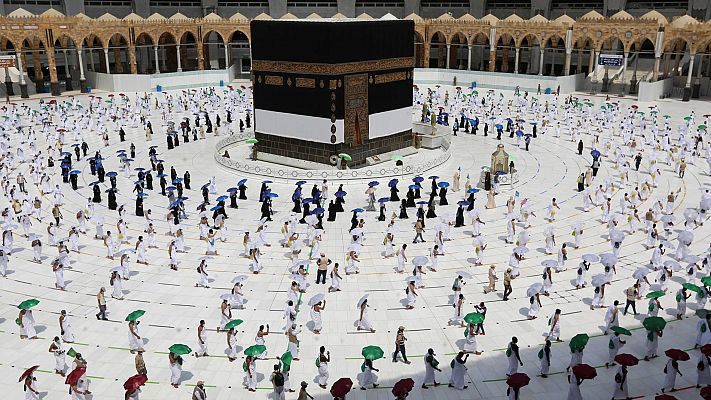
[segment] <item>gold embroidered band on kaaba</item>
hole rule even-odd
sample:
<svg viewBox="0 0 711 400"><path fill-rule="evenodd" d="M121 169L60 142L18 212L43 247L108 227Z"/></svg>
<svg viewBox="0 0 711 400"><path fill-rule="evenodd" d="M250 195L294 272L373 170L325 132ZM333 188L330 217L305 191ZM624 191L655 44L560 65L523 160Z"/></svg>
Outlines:
<svg viewBox="0 0 711 400"><path fill-rule="evenodd" d="M328 75L340 75L406 68L414 68L414 58L410 57L404 57L400 58L395 58L376 60L347 63L328 64L322 63L309 63L282 61L252 60L252 70L256 72L288 73L299 74Z"/></svg>

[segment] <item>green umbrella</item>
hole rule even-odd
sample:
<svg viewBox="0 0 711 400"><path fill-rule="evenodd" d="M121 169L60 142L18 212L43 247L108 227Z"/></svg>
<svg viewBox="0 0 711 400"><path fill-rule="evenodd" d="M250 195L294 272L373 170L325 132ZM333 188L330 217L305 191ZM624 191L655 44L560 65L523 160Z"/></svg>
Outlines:
<svg viewBox="0 0 711 400"><path fill-rule="evenodd" d="M643 320L643 325L647 330L652 331L659 331L663 330L666 324L666 322L663 318L659 317L648 317Z"/></svg>
<svg viewBox="0 0 711 400"><path fill-rule="evenodd" d="M569 344L571 351L580 350L584 349L589 340L589 336L584 333L583 333L575 335L570 341Z"/></svg>
<svg viewBox="0 0 711 400"><path fill-rule="evenodd" d="M699 125L698 128L698 129L703 130L707 129L707 126L702 124L703 125Z"/></svg>
<svg viewBox="0 0 711 400"><path fill-rule="evenodd" d="M711 286L711 276L708 276L701 278L701 282L706 286Z"/></svg>
<svg viewBox="0 0 711 400"><path fill-rule="evenodd" d="M290 366L292 362L293 358L292 354L290 351L286 351L280 358L280 361L284 364L288 366Z"/></svg>
<svg viewBox="0 0 711 400"><path fill-rule="evenodd" d="M483 323L485 317L483 314L474 312L475 313L471 313L467 314L464 318L464 322L465 321L470 324L478 324Z"/></svg>
<svg viewBox="0 0 711 400"><path fill-rule="evenodd" d="M39 304L40 301L36 299L29 299L22 302L18 305L18 308L23 310L27 310Z"/></svg>
<svg viewBox="0 0 711 400"><path fill-rule="evenodd" d="M683 118L684 120L688 121L692 119L692 118L691 116L687 116Z"/></svg>
<svg viewBox="0 0 711 400"><path fill-rule="evenodd" d="M66 353L66 355L73 358L75 357L77 353L76 352L73 348L70 348Z"/></svg>
<svg viewBox="0 0 711 400"><path fill-rule="evenodd" d="M125 319L125 321L134 321L136 320L145 314L145 311L143 310L136 310L127 315L127 316Z"/></svg>
<svg viewBox="0 0 711 400"><path fill-rule="evenodd" d="M479 94L479 92L475 90L471 92L474 94L477 95Z"/></svg>
<svg viewBox="0 0 711 400"><path fill-rule="evenodd" d="M664 118L671 118L671 116L669 115L663 115Z"/></svg>
<svg viewBox="0 0 711 400"><path fill-rule="evenodd" d="M659 113L656 111L650 111L650 114L655 114L655 115Z"/></svg>
<svg viewBox="0 0 711 400"><path fill-rule="evenodd" d="M244 141L248 144L254 144L258 143L258 140L254 138L251 138Z"/></svg>
<svg viewBox="0 0 711 400"><path fill-rule="evenodd" d="M662 291L655 291L648 293L646 296L646 298L651 299L656 299L661 297L665 295L666 293Z"/></svg>
<svg viewBox="0 0 711 400"><path fill-rule="evenodd" d="M646 114L643 112L639 112L637 113L643 116Z"/></svg>
<svg viewBox="0 0 711 400"><path fill-rule="evenodd" d="M391 158L392 161L401 161L403 159L402 155L393 155Z"/></svg>
<svg viewBox="0 0 711 400"><path fill-rule="evenodd" d="M362 355L365 359L374 360L382 358L384 356L384 352L380 347L370 345L372 346L367 346L362 349Z"/></svg>
<svg viewBox="0 0 711 400"><path fill-rule="evenodd" d="M243 320L237 319L229 321L226 325L225 323L224 329L227 330L234 328L238 326L243 323Z"/></svg>
<svg viewBox="0 0 711 400"><path fill-rule="evenodd" d="M694 292L697 293L701 292L702 289L698 286L694 284L689 283L685 283L681 286L686 289Z"/></svg>
<svg viewBox="0 0 711 400"><path fill-rule="evenodd" d="M339 157L347 161L352 161L352 157L346 153L339 153L338 156Z"/></svg>
<svg viewBox="0 0 711 400"><path fill-rule="evenodd" d="M631 332L627 329L618 326L614 326L610 328L613 332L619 333L621 335L631 336Z"/></svg>
<svg viewBox="0 0 711 400"><path fill-rule="evenodd" d="M192 352L191 348L186 345L182 344L173 344L173 345L169 347L169 351L177 355L182 355L189 354Z"/></svg>
<svg viewBox="0 0 711 400"><path fill-rule="evenodd" d="M262 345L253 345L244 350L244 354L248 356L255 356L264 353L266 350L266 346Z"/></svg>

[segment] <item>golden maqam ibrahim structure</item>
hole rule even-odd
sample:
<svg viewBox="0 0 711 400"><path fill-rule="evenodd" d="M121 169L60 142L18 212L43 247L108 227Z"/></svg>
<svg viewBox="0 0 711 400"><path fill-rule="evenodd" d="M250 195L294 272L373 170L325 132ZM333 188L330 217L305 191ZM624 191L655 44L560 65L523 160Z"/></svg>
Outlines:
<svg viewBox="0 0 711 400"><path fill-rule="evenodd" d="M589 74L594 82L598 77L596 54L617 54L625 58L622 80L629 79L631 91L639 80L652 81L677 75L690 87L700 78L710 76L711 21L703 23L687 15L669 20L656 10L635 18L624 10L608 17L592 11L576 19L564 15L550 21L541 15L525 20L514 14L502 20L490 14L480 19L466 14L456 19L447 14L434 19L425 19L413 14L405 18L415 21L416 66L422 68L440 68L559 76L580 73ZM27 80L34 84L38 92L51 90L52 94L59 95L62 90L72 90L77 80L84 91L87 71L114 74L148 74L226 68L239 63L241 72L249 72L250 20L238 13L226 19L213 13L201 18L189 18L179 13L167 18L157 13L145 18L132 13L121 19L108 13L93 19L82 14L66 16L52 8L37 16L21 8L0 18L0 53L15 57L22 97L27 97ZM6 83L12 91L11 74L6 74ZM357 19L373 19L366 14L361 14ZM331 19L344 19L344 15L336 14ZM271 19L266 13L255 19ZM313 13L308 19L323 18ZM287 13L283 19L297 18ZM612 79L606 75L600 79Z"/></svg>

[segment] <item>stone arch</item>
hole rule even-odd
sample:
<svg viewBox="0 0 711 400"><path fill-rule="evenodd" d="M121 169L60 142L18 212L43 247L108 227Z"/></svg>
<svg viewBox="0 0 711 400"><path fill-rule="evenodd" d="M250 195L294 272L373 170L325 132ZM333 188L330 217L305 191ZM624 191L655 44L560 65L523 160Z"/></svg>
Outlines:
<svg viewBox="0 0 711 400"><path fill-rule="evenodd" d="M440 31L435 31L430 37L430 51L429 68L446 68L446 57L447 49L446 51L447 38L445 34Z"/></svg>
<svg viewBox="0 0 711 400"><path fill-rule="evenodd" d="M565 42L564 38L556 34L553 34L545 39L544 45L542 49L543 51L543 74L546 75L557 76L565 74L564 68L565 66Z"/></svg>
<svg viewBox="0 0 711 400"><path fill-rule="evenodd" d="M247 32L241 29L236 29L229 34L228 47L228 56L227 67L236 64L235 68L236 74L246 75L250 71L251 67L250 38Z"/></svg>
<svg viewBox="0 0 711 400"><path fill-rule="evenodd" d="M87 71L98 72L107 72L103 48L104 48L104 43L101 38L93 34L86 35L82 40L82 47L85 55L84 60Z"/></svg>
<svg viewBox="0 0 711 400"><path fill-rule="evenodd" d="M573 55L571 61L571 73L574 74L581 73L590 74L594 68L596 62L595 59L595 53L596 45L595 40L591 37L585 35L574 39L573 42Z"/></svg>
<svg viewBox="0 0 711 400"><path fill-rule="evenodd" d="M449 68L456 69L466 69L468 60L468 38L463 32L456 32L449 39L449 44L450 48L449 55Z"/></svg>
<svg viewBox="0 0 711 400"><path fill-rule="evenodd" d="M180 36L180 49L181 67L183 71L198 70L198 56L197 52L198 40L197 41L198 36L191 30L185 30Z"/></svg>
<svg viewBox="0 0 711 400"><path fill-rule="evenodd" d="M49 90L46 84L49 80L49 68L47 64L42 62L45 55L45 45L43 39L33 35L28 35L21 41L22 62L28 77L34 84L36 93L45 93Z"/></svg>
<svg viewBox="0 0 711 400"><path fill-rule="evenodd" d="M414 47L415 55L415 67L421 68L425 67L425 62L424 58L425 56L425 45L424 36L416 30L414 32L414 37L415 49Z"/></svg>
<svg viewBox="0 0 711 400"><path fill-rule="evenodd" d="M165 31L159 36L157 45L159 57L159 71L164 72L174 72L178 71L177 58L177 48L178 40L172 32Z"/></svg>
<svg viewBox="0 0 711 400"><path fill-rule="evenodd" d="M155 64L156 58L154 49L155 43L153 36L146 32L141 32L136 36L134 44L136 56L136 69L139 74L156 73Z"/></svg>
<svg viewBox="0 0 711 400"><path fill-rule="evenodd" d="M126 36L117 32L112 35L107 39L105 51L108 50L104 57L108 60L107 65L107 70L111 73L119 74L126 73L130 73L128 47L129 42ZM113 69L111 66L113 61Z"/></svg>
<svg viewBox="0 0 711 400"><path fill-rule="evenodd" d="M542 37L534 33L529 33L519 38L518 44L519 50L519 60L518 69L519 73L530 74L534 74L538 73L541 44L543 41Z"/></svg>
<svg viewBox="0 0 711 400"><path fill-rule="evenodd" d="M73 70L78 70L77 48L75 39L64 33L63 35L55 39L54 46L58 79L65 82L65 86L66 90L73 90Z"/></svg>
<svg viewBox="0 0 711 400"><path fill-rule="evenodd" d="M481 70L479 71L487 70L490 51L490 44L489 33L484 31L477 31L469 35L468 43L472 46L472 62L471 60L472 70Z"/></svg>
<svg viewBox="0 0 711 400"><path fill-rule="evenodd" d="M503 72L513 72L517 71L515 52L516 54L516 41L511 33L507 32L504 32L498 36L496 43L496 52L497 58L495 70Z"/></svg>
<svg viewBox="0 0 711 400"><path fill-rule="evenodd" d="M226 51L225 40L222 33L216 30L211 30L202 35L202 45L203 69L221 69L226 68Z"/></svg>
<svg viewBox="0 0 711 400"><path fill-rule="evenodd" d="M689 64L686 62L682 63L685 54L690 52L692 43L688 41L684 36L676 35L665 40L663 48L663 56L664 60L663 65L663 73L664 77L675 76L681 75L685 66Z"/></svg>

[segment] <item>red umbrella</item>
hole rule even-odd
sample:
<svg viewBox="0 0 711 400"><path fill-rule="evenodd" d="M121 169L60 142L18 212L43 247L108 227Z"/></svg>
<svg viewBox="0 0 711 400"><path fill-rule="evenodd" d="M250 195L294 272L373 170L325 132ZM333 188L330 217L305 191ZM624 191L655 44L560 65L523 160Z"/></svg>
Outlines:
<svg viewBox="0 0 711 400"><path fill-rule="evenodd" d="M660 394L662 395L657 395L655 398L655 400L677 400L677 398L668 394Z"/></svg>
<svg viewBox="0 0 711 400"><path fill-rule="evenodd" d="M620 365L629 366L633 366L638 364L639 360L638 358L630 354L624 353L615 356L614 361L620 364Z"/></svg>
<svg viewBox="0 0 711 400"><path fill-rule="evenodd" d="M669 349L665 351L665 355L670 358L677 361L688 361L690 358L689 354L679 349Z"/></svg>
<svg viewBox="0 0 711 400"><path fill-rule="evenodd" d="M701 389L700 392L701 397L705 400L711 400L711 385L709 386L707 386Z"/></svg>
<svg viewBox="0 0 711 400"><path fill-rule="evenodd" d="M124 389L131 392L135 391L139 387L143 385L147 382L147 376L144 374L139 374L131 377L127 379L127 380L123 385Z"/></svg>
<svg viewBox="0 0 711 400"><path fill-rule="evenodd" d="M707 356L711 356L711 344L706 344L700 348L700 350L703 354Z"/></svg>
<svg viewBox="0 0 711 400"><path fill-rule="evenodd" d="M333 384L330 390L331 395L335 398L344 397L348 393L349 393L353 385L352 379L345 377L347 378L341 378L335 382Z"/></svg>
<svg viewBox="0 0 711 400"><path fill-rule="evenodd" d="M36 365L29 368L25 371L23 373L20 377L18 381L18 382L22 382L23 381L38 368L39 368L39 365Z"/></svg>
<svg viewBox="0 0 711 400"><path fill-rule="evenodd" d="M575 376L581 379L594 379L597 375L595 368L587 364L579 364L573 367L573 372Z"/></svg>
<svg viewBox="0 0 711 400"><path fill-rule="evenodd" d="M505 382L512 388L516 389L520 388L529 384L530 380L529 376L524 373L515 373L510 376Z"/></svg>
<svg viewBox="0 0 711 400"><path fill-rule="evenodd" d="M57 103L56 100L52 100L47 104L53 105L51 104L55 104Z"/></svg>
<svg viewBox="0 0 711 400"><path fill-rule="evenodd" d="M86 373L86 368L84 367L78 367L69 373L66 378L65 383L65 384L74 385L78 382L79 378Z"/></svg>
<svg viewBox="0 0 711 400"><path fill-rule="evenodd" d="M410 378L406 378L398 381L394 386L392 390L393 395L397 397L401 396L405 396L413 389L415 382Z"/></svg>

